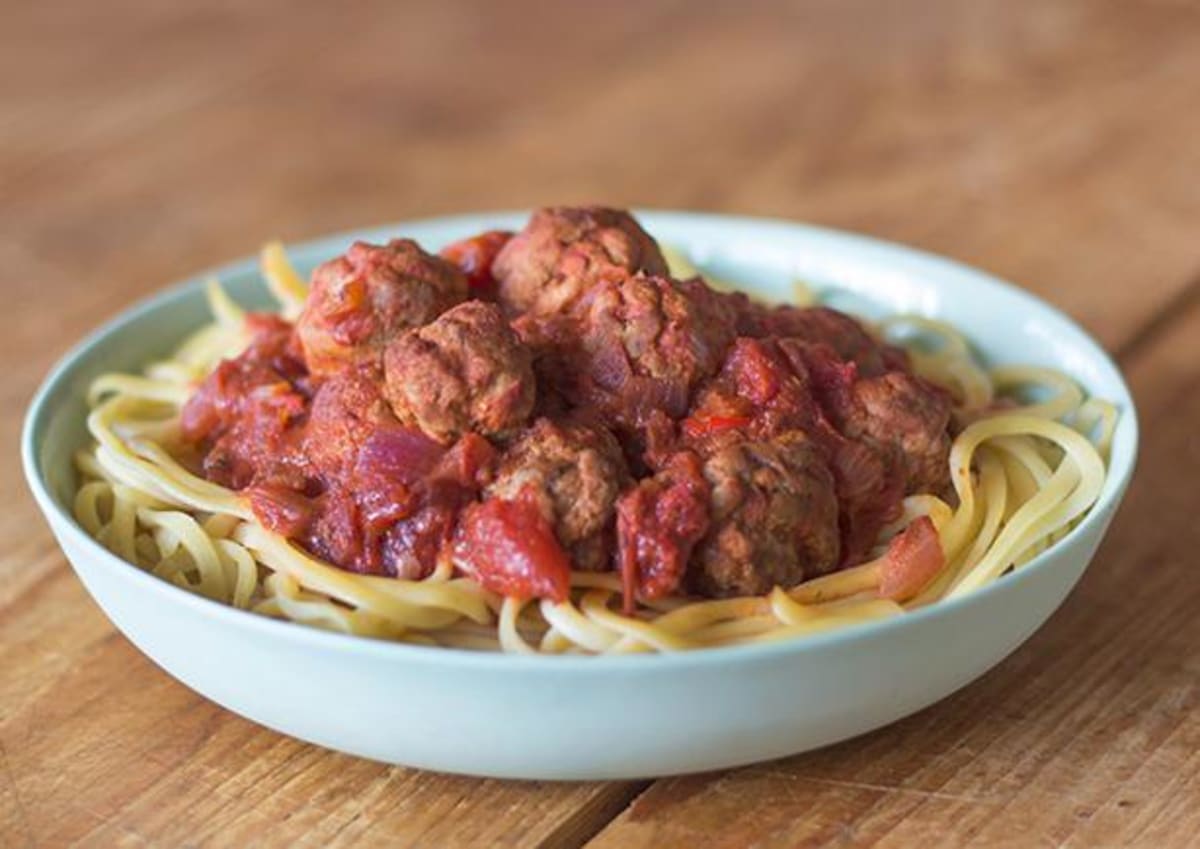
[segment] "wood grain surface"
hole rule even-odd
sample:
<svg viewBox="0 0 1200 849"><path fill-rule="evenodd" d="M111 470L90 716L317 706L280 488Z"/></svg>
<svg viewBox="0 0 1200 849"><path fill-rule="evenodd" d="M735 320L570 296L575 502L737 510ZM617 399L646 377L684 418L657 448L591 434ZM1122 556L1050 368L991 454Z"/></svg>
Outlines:
<svg viewBox="0 0 1200 849"><path fill-rule="evenodd" d="M667 0L596 4L456 3L21 3L0 1L0 285L15 318L0 335L0 483L8 505L0 514L0 845L693 847L892 846L1194 846L1200 833L1200 522L1200 240L1200 7L1186 0L1130 3L1117 0L695 3ZM253 250L267 236L300 239L333 230L444 212L582 201L774 215L858 230L951 255L1015 280L1076 316L1120 358L1141 406L1144 447L1135 484L1088 576L1048 626L995 671L941 704L874 734L812 754L725 773L639 783L557 785L474 780L388 767L302 745L229 714L169 679L115 632L75 580L24 488L15 449L24 406L52 360L98 321L172 280Z"/></svg>

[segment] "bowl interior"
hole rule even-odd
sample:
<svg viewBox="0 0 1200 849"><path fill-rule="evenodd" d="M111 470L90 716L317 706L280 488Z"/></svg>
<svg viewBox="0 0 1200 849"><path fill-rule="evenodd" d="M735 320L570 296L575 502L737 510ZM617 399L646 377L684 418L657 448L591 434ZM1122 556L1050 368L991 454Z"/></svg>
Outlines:
<svg viewBox="0 0 1200 849"><path fill-rule="evenodd" d="M1033 364L1051 367L1073 375L1089 393L1116 402L1121 412L1113 444L1108 479L1091 516L1111 514L1132 472L1136 454L1137 424L1132 400L1119 371L1099 345L1063 314L1021 290L952 261L867 238L784 222L687 213L645 212L638 216L651 235L688 253L704 272L737 282L755 296L787 301L797 278L807 282L833 306L873 318L905 311L947 321L963 330L985 362ZM104 371L138 371L146 362L170 352L185 334L209 320L201 283L215 274L235 299L249 308L269 309L272 303L258 276L256 259L248 259L202 274L144 302L103 326L63 358L43 385L27 417L23 448L31 485L61 510L69 523L75 483L71 457L86 442L86 386ZM344 250L356 237L378 242L397 235L412 237L431 250L463 236L498 227L520 228L524 213L492 213L415 222L332 236L288 249L302 273ZM1044 555L1024 568L1037 569Z"/></svg>

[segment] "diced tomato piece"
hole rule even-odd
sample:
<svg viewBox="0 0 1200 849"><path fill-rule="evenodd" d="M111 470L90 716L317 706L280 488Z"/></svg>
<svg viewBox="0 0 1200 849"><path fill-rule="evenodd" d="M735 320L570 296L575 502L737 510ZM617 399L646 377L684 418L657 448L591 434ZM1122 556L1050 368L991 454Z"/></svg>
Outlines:
<svg viewBox="0 0 1200 849"><path fill-rule="evenodd" d="M257 519L267 528L286 537L293 538L298 536L306 530L312 519L315 505L303 494L280 484L270 483L252 485L245 491Z"/></svg>
<svg viewBox="0 0 1200 849"><path fill-rule="evenodd" d="M759 340L739 340L732 353L726 368L734 378L739 396L747 398L756 405L761 406L767 404L778 392L785 378L782 365Z"/></svg>
<svg viewBox="0 0 1200 849"><path fill-rule="evenodd" d="M468 284L473 292L490 292L495 282L491 272L492 262L513 234L508 231L489 231L479 235L458 241L447 246L440 251L441 256L458 266L467 277Z"/></svg>
<svg viewBox="0 0 1200 849"><path fill-rule="evenodd" d="M474 491L483 487L491 478L496 457L496 450L486 438L469 431L447 450L430 475L437 479L456 483L461 489Z"/></svg>
<svg viewBox="0 0 1200 849"><path fill-rule="evenodd" d="M486 588L502 595L524 598L547 598L559 603L567 600L570 578L570 559L554 534L553 529L532 498L523 495L515 500L492 499L468 506L461 515L454 539L454 557L459 567Z"/></svg>
<svg viewBox="0 0 1200 849"><path fill-rule="evenodd" d="M916 519L902 532L891 541L883 559L879 592L880 597L901 601L915 597L945 566L945 558L936 529L927 515Z"/></svg>
<svg viewBox="0 0 1200 849"><path fill-rule="evenodd" d="M679 589L693 547L709 528L708 487L702 475L699 460L691 452L676 454L661 474L644 481L621 498L617 505L618 561L622 576L626 613L632 612L635 597L655 600Z"/></svg>
<svg viewBox="0 0 1200 849"><path fill-rule="evenodd" d="M728 429L741 428L748 426L751 422L751 417L744 416L694 415L684 420L682 424L682 428L686 436L692 439L699 439L707 435Z"/></svg>

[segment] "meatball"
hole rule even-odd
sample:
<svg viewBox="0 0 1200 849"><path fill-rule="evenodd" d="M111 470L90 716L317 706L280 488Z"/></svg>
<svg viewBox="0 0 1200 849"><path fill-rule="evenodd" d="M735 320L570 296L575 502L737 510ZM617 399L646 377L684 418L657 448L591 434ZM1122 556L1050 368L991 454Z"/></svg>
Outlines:
<svg viewBox="0 0 1200 849"><path fill-rule="evenodd" d="M500 302L511 312L554 313L568 308L594 283L622 278L639 271L661 276L667 273L666 263L656 243L627 212L598 207L579 208L547 208L535 212L526 227L511 239L498 254L492 266L492 273L497 283Z"/></svg>
<svg viewBox="0 0 1200 849"><path fill-rule="evenodd" d="M577 309L579 362L575 367L579 373L580 403L596 402L611 411L619 422L636 425L653 410L659 409L676 418L686 411L690 394L701 381L717 372L735 335L734 318L700 279L679 282L667 278L638 275L598 284L580 301Z"/></svg>
<svg viewBox="0 0 1200 849"><path fill-rule="evenodd" d="M728 445L706 459L703 472L711 487L710 528L693 553L687 576L688 588L705 596L720 597L763 594L776 586L788 587L836 568L839 557L838 507L832 474L814 445L801 431L791 431L769 441L745 441Z"/></svg>
<svg viewBox="0 0 1200 849"><path fill-rule="evenodd" d="M417 428L445 445L472 431L491 437L507 435L524 424L534 405L535 383L530 352L511 329L496 305L478 301L469 301L452 308L427 325L405 332L388 346L384 355L385 393L395 415L403 423Z"/></svg>
<svg viewBox="0 0 1200 849"><path fill-rule="evenodd" d="M841 509L842 565L851 565L861 561L875 543L882 527L899 516L906 480L905 460L899 447L890 441L879 441L866 432L869 413L855 395L860 384L884 378L860 379L856 364L841 359L829 345L789 337L778 341L777 348L803 383L808 386L816 403L816 413L806 431L823 450L833 473Z"/></svg>
<svg viewBox="0 0 1200 849"><path fill-rule="evenodd" d="M856 319L842 312L826 307L801 308L787 305L771 307L748 301L739 301L736 305L740 331L745 335L760 337L764 336L793 337L811 343L828 345L842 359L854 363L860 374L867 377L880 375L891 369L904 369L907 364L907 356L902 349L882 343L870 334Z"/></svg>
<svg viewBox="0 0 1200 849"><path fill-rule="evenodd" d="M534 415L554 418L567 415L572 405L573 387L572 362L578 362L578 355L571 356L578 346L578 333L575 324L568 315L539 315L525 314L514 319L511 324L513 331L530 352L537 386Z"/></svg>
<svg viewBox="0 0 1200 849"><path fill-rule="evenodd" d="M854 402L843 416L842 428L846 435L894 448L904 471L906 493L942 493L948 488L950 481L949 467L951 402L946 393L913 375L899 371L859 381L853 387Z"/></svg>
<svg viewBox="0 0 1200 849"><path fill-rule="evenodd" d="M709 443L746 433L757 439L767 439L789 430L811 431L819 417L808 373L796 370L774 340L739 337L730 348L720 373L701 387L689 415L682 423L683 436L693 444Z"/></svg>
<svg viewBox="0 0 1200 849"><path fill-rule="evenodd" d="M451 262L425 252L412 240L396 239L381 247L358 241L342 256L326 262L314 270L310 293L297 327L309 370L320 377L350 365L377 365L387 343L401 331L427 323L467 297L467 281L463 273Z"/></svg>
<svg viewBox="0 0 1200 849"><path fill-rule="evenodd" d="M629 476L616 438L604 428L580 422L557 422L542 417L523 433L501 457L495 478L485 491L486 497L512 501L531 497L542 515L553 528L557 538L570 555L576 569L601 570L609 567L615 503Z"/></svg>
<svg viewBox="0 0 1200 849"><path fill-rule="evenodd" d="M322 383L314 395L304 436L304 453L322 476L334 479L344 479L353 468L362 447L377 429L390 423L395 425L395 419L382 395L378 383L365 370L345 369Z"/></svg>
<svg viewBox="0 0 1200 849"><path fill-rule="evenodd" d="M719 292L718 297L725 303L725 308L731 311L735 317L737 331L740 336L752 338L761 338L770 335L766 327L765 318L771 307L751 298L746 292L736 291Z"/></svg>

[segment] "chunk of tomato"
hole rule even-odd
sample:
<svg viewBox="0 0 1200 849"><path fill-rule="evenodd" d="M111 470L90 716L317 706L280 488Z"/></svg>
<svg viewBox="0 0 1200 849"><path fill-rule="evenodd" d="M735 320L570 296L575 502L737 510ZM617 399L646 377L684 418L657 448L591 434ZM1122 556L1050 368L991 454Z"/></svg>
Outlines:
<svg viewBox="0 0 1200 849"><path fill-rule="evenodd" d="M454 264L466 275L469 288L477 294L490 292L495 283L491 270L494 259L513 234L508 231L490 231L455 242L442 249L440 255Z"/></svg>
<svg viewBox="0 0 1200 849"><path fill-rule="evenodd" d="M492 499L469 505L461 514L453 545L454 559L459 568L486 588L501 595L525 598L547 598L559 603L567 600L570 578L570 559L554 534L553 529L532 498L523 494L515 500Z"/></svg>
<svg viewBox="0 0 1200 849"><path fill-rule="evenodd" d="M881 597L901 601L915 597L945 566L945 557L936 528L928 516L920 516L890 542L881 565L881 578L878 592Z"/></svg>

